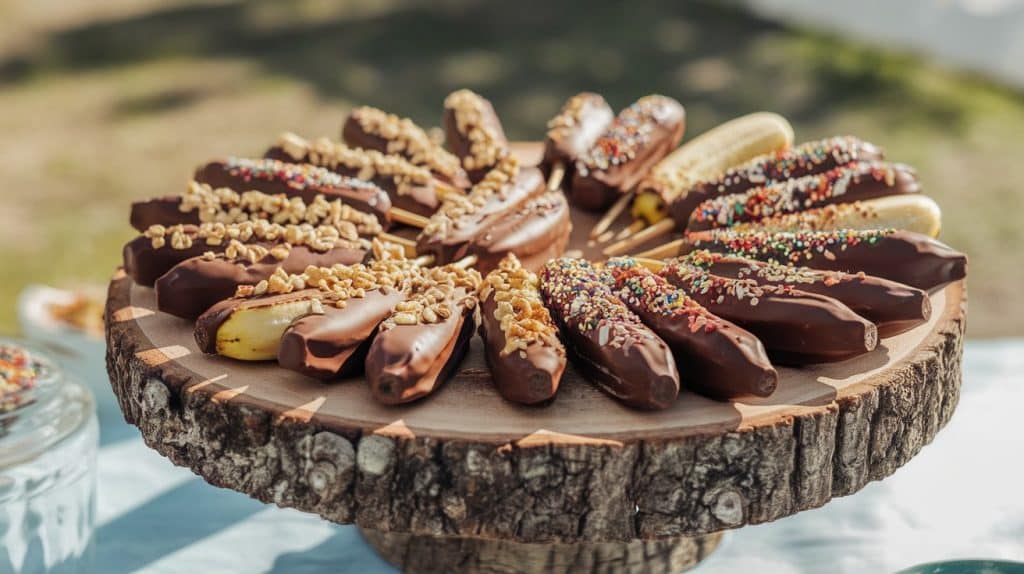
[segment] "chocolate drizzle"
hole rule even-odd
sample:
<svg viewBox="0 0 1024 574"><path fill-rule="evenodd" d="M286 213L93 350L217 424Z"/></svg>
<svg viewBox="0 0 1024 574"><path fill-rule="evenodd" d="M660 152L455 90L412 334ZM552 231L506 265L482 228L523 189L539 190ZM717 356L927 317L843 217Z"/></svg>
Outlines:
<svg viewBox="0 0 1024 574"><path fill-rule="evenodd" d="M547 263L541 273L541 292L554 320L562 331L567 350L577 367L603 391L632 407L647 409L663 409L672 405L678 395L679 377L674 359L668 346L619 300L612 293L607 276L583 259L562 258Z"/></svg>

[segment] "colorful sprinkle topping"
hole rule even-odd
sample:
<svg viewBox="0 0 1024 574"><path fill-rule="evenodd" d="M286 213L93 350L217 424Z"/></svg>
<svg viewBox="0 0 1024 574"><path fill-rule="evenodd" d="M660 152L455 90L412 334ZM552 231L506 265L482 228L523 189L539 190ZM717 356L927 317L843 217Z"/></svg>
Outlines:
<svg viewBox="0 0 1024 574"><path fill-rule="evenodd" d="M712 333L723 326L722 320L708 311L684 292L672 285L663 277L656 274L641 266L632 258L625 257L610 259L606 265L613 282L615 295L633 309L642 309L646 312L676 321L685 322L692 333Z"/></svg>
<svg viewBox="0 0 1024 574"><path fill-rule="evenodd" d="M308 190L322 190L329 187L344 187L356 189L367 189L375 187L372 183L359 179L342 176L325 168L306 164L289 163L274 159L251 159L231 157L224 163L231 177L242 177L245 181L258 180L280 182L297 191Z"/></svg>
<svg viewBox="0 0 1024 574"><path fill-rule="evenodd" d="M35 387L43 366L23 348L11 345L0 345L0 413L6 412L19 407L24 399L23 393Z"/></svg>
<svg viewBox="0 0 1024 574"><path fill-rule="evenodd" d="M689 243L696 249L704 248L715 251L729 253L760 260L771 260L784 263L800 264L819 256L831 259L835 259L835 252L859 245L875 245L888 236L896 232L896 229L864 230L803 231L773 233L760 231L740 232L727 229L704 233L695 233L688 236Z"/></svg>
<svg viewBox="0 0 1024 574"><path fill-rule="evenodd" d="M606 170L613 166L624 164L634 159L639 151L649 142L656 126L673 121L678 103L667 97L656 95L650 95L642 98L621 112L607 129L597 140L591 149L580 157L577 163L577 168L581 176L587 176L591 170Z"/></svg>

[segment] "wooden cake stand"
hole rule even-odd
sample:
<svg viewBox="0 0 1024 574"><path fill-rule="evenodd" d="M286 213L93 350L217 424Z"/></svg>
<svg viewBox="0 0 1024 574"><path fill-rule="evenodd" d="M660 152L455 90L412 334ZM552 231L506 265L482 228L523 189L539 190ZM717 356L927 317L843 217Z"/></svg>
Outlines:
<svg viewBox="0 0 1024 574"><path fill-rule="evenodd" d="M139 427L147 445L218 486L234 489L263 501L318 514L329 521L360 526L369 542L391 563L408 572L618 571L675 572L695 565L717 546L722 530L771 521L852 493L901 467L947 423L958 401L966 304L965 285L957 282L932 295L933 317L926 325L881 342L873 353L836 364L780 370L779 390L769 399L723 404L683 391L674 407L660 412L636 412L603 395L569 367L556 400L545 407L523 407L504 401L492 387L478 337L456 376L427 400L396 408L374 402L363 380L324 384L269 364L251 364L200 354L192 337L192 323L155 311L154 293L118 272L111 282L107 304L107 365L112 385L127 421ZM574 213L574 245L583 246L594 217Z"/></svg>

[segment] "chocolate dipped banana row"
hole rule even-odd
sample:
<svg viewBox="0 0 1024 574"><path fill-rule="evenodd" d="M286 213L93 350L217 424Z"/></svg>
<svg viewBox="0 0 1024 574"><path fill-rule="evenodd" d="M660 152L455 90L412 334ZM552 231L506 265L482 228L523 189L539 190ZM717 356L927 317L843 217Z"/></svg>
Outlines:
<svg viewBox="0 0 1024 574"><path fill-rule="evenodd" d="M802 291L828 296L843 303L856 313L875 323L880 337L889 337L906 331L927 322L931 315L930 299L925 291L893 281L860 273L852 274L839 271L826 271L771 262L765 262L738 256L699 250L680 258L683 263L698 267L714 275L735 279L749 279L760 285L789 286Z"/></svg>
<svg viewBox="0 0 1024 574"><path fill-rule="evenodd" d="M920 193L920 186L915 172L906 165L878 162L848 164L823 173L771 183L764 186L751 188L744 192L711 198L698 205L690 215L686 230L699 231L756 221L766 217L788 214L828 205L866 200L887 196Z"/></svg>
<svg viewBox="0 0 1024 574"><path fill-rule="evenodd" d="M672 406L679 393L679 375L672 353L668 346L613 294L606 273L596 269L586 260L563 257L547 263L541 273L541 292L555 322L562 331L567 351L583 374L604 392L632 407L646 409L663 409Z"/></svg>
<svg viewBox="0 0 1024 574"><path fill-rule="evenodd" d="M402 404L422 398L438 389L455 371L468 350L475 325L475 312L481 277L477 271L452 265L425 269L422 275L414 280L410 297L397 305L394 310L383 322L367 353L365 371L373 396L384 404Z"/></svg>
<svg viewBox="0 0 1024 574"><path fill-rule="evenodd" d="M509 154L508 142L499 119L491 103L480 95L464 88L451 93L445 98L442 123L448 147L459 158L472 183L476 183L482 180L491 169L503 158Z"/></svg>
<svg viewBox="0 0 1024 574"><path fill-rule="evenodd" d="M589 211L600 211L606 209L632 188L661 160L679 144L685 128L685 111L682 105L673 99L658 94L643 97L620 113L587 151L577 158L568 196L572 204Z"/></svg>
<svg viewBox="0 0 1024 574"><path fill-rule="evenodd" d="M967 256L930 237L908 231L890 229L876 230L803 231L769 233L760 231L738 232L726 228L707 232L691 233L681 245L682 253L697 249L706 249L713 252L728 253L765 261L773 261L825 270L843 271L849 273L861 272L929 291L965 277L967 268Z"/></svg>
<svg viewBox="0 0 1024 574"><path fill-rule="evenodd" d="M825 139L807 142L787 149L779 149L759 156L740 166L731 167L716 177L698 182L669 206L669 213L680 228L685 228L694 209L704 201L720 196L741 193L773 183L827 172L836 168L856 163L882 160L885 156L879 147L852 136L836 136Z"/></svg>
<svg viewBox="0 0 1024 574"><path fill-rule="evenodd" d="M840 361L872 351L877 345L878 335L876 326L839 301L829 297L798 290L788 285L759 285L751 279L732 279L711 274L697 266L689 264L684 258L667 261L659 274L673 284L682 289L707 310L752 332L760 339L774 360L791 364L802 364Z"/></svg>
<svg viewBox="0 0 1024 574"><path fill-rule="evenodd" d="M278 144L270 148L265 154L266 158L279 159L290 162L305 163L326 168L345 177L354 177L371 182L387 192L393 207L423 216L429 216L440 206L442 196L450 192L456 193L451 185L436 179L428 169L414 165L399 155L386 155L374 150L351 148L323 137L310 141L291 133L285 133L280 138Z"/></svg>
<svg viewBox="0 0 1024 574"><path fill-rule="evenodd" d="M541 298L537 276L522 266L514 254L509 254L484 279L480 294L481 322L479 332L484 341L485 355L493 381L500 394L507 400L523 404L543 403L554 398L566 365L566 352L558 336L558 330Z"/></svg>
<svg viewBox="0 0 1024 574"><path fill-rule="evenodd" d="M593 147L598 137L602 135L614 119L615 113L601 95L589 92L583 92L570 98L563 106L558 114L547 123L548 130L544 144L544 153L541 165L549 182L549 189L554 190L560 188L564 178L565 169Z"/></svg>
<svg viewBox="0 0 1024 574"><path fill-rule="evenodd" d="M417 238L416 252L420 255L430 255L434 257L434 262L440 264L457 261L469 254L467 246L501 218L516 209L530 199L543 193L546 187L541 172L535 168L522 168L516 159L510 156L502 159L488 174L485 178L474 186L466 196L451 195L446 197L441 207L430 219L427 225Z"/></svg>
<svg viewBox="0 0 1024 574"><path fill-rule="evenodd" d="M165 226L219 222L226 224L265 219L274 223L289 224L333 225L348 221L355 225L359 235L368 237L380 234L384 229L376 214L354 207L335 193L317 194L305 200L302 195L272 194L254 190L239 192L227 187L214 188L207 184L191 181L182 196L170 196L132 203L131 225L140 231L145 231L154 224ZM385 193L371 184L366 184L383 197L386 218L390 202Z"/></svg>
<svg viewBox="0 0 1024 574"><path fill-rule="evenodd" d="M750 395L762 397L770 396L778 385L778 374L771 364L762 343L751 333L736 325L712 314L684 292L630 258L612 258L606 265L615 295L621 300L649 327L669 345L680 369L681 381L684 387L715 399L726 400Z"/></svg>
<svg viewBox="0 0 1024 574"><path fill-rule="evenodd" d="M937 237L941 229L941 210L935 201L923 194L887 196L858 202L829 205L800 212L782 214L732 226L731 230L740 231L791 232L798 231L827 231L847 229L854 230L883 229L887 228L900 229Z"/></svg>
<svg viewBox="0 0 1024 574"><path fill-rule="evenodd" d="M360 106L353 109L348 116L342 128L342 140L351 147L375 150L385 154L393 154L400 155L414 165L428 169L439 179L459 188L468 188L470 183L466 172L461 168L460 159L432 140L427 133L410 119L397 116L369 106Z"/></svg>
<svg viewBox="0 0 1024 574"><path fill-rule="evenodd" d="M262 244L270 250L269 244L285 242L293 246L304 245L317 252L339 251L331 256L341 260L361 260L370 245L369 241L359 237L353 225L282 225L261 220L233 224L205 223L198 225L152 226L142 235L127 243L123 250L123 262L125 271L138 285L153 286L158 278L182 261L211 252L215 254L224 252L234 240L248 244Z"/></svg>

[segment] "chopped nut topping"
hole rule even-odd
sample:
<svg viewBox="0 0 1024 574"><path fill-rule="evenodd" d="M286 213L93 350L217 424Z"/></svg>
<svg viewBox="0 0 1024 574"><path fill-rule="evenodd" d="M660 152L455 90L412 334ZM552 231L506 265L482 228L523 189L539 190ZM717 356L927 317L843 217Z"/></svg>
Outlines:
<svg viewBox="0 0 1024 574"><path fill-rule="evenodd" d="M439 267L420 269L412 280L410 297L396 306L394 313L382 323L381 330L388 330L398 325L430 324L440 322L451 317L454 309L463 306L468 310L476 306L476 294L482 281L478 271L471 269L463 269L450 264Z"/></svg>
<svg viewBox="0 0 1024 574"><path fill-rule="evenodd" d="M404 155L414 165L420 166L451 179L456 177L460 171L459 159L431 140L427 133L409 119L400 117L369 106L363 106L352 110L351 115L365 133L379 137L387 141L387 153Z"/></svg>
<svg viewBox="0 0 1024 574"><path fill-rule="evenodd" d="M501 329L505 336L505 346L500 353L505 356L518 350L526 350L530 344L551 345L557 340L557 331L549 312L542 302L539 290L539 279L535 274L524 268L514 254L509 253L501 262L498 267L487 275L482 286L480 298L485 299L492 294L497 304L493 317L499 321Z"/></svg>
<svg viewBox="0 0 1024 574"><path fill-rule="evenodd" d="M315 226L308 224L295 225L291 224L282 225L264 220L255 220L229 224L216 222L193 225L177 225L166 227L159 225L152 226L144 232L144 236L151 239L154 248L161 248L164 244L165 240L169 235L171 247L178 250L190 248L194 240L201 240L211 246L218 246L228 242L228 249L225 250L230 258L240 257L250 257L249 252L242 249L234 243L240 244L256 241L276 242L283 241L293 246L304 245L315 251L324 252L336 247L345 247L370 249L370 242L353 233L348 233L352 229L328 225ZM267 250L261 247L262 253L258 254L257 260L267 254Z"/></svg>
<svg viewBox="0 0 1024 574"><path fill-rule="evenodd" d="M520 167L519 162L512 155L502 159L480 182L475 185L467 195L449 194L445 196L441 206L431 217L422 232L427 235L445 235L453 229L458 229L470 225L474 217L487 205L504 199L506 187L518 177Z"/></svg>
<svg viewBox="0 0 1024 574"><path fill-rule="evenodd" d="M469 143L469 154L462 158L463 166L466 170L484 169L494 165L508 154L507 146L501 137L491 126L484 122L484 115L487 111L486 101L479 95L469 90L462 89L452 93L445 99L444 107L453 113L458 131L465 136Z"/></svg>

